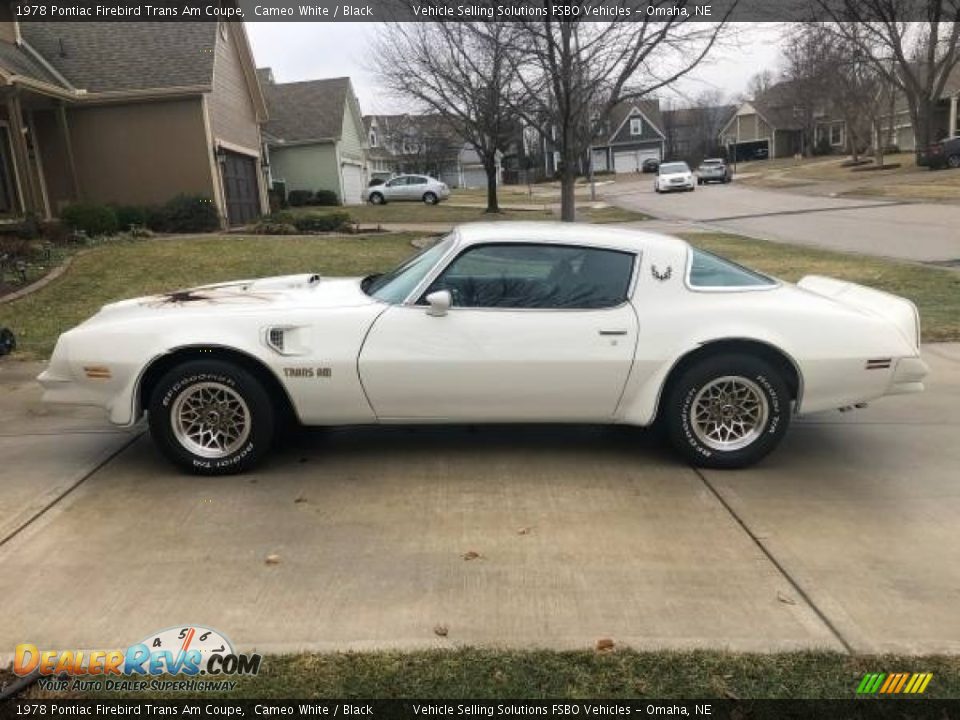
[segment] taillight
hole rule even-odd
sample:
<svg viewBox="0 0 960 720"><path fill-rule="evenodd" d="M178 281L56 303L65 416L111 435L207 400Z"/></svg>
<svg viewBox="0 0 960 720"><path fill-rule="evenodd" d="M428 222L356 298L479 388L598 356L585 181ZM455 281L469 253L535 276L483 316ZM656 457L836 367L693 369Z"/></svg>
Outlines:
<svg viewBox="0 0 960 720"><path fill-rule="evenodd" d="M938 155L943 153L943 144L935 144L930 146L929 150L930 154Z"/></svg>

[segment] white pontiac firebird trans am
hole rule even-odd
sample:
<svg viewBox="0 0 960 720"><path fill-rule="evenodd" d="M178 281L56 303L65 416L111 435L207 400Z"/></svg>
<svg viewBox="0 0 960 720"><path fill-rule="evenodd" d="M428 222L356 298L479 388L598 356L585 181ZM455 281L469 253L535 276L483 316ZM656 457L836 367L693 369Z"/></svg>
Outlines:
<svg viewBox="0 0 960 720"><path fill-rule="evenodd" d="M743 467L761 459L783 439L792 415L854 406L882 396L921 391L928 368L919 356L920 319L912 302L880 291L825 277L807 276L794 286L745 268L674 238L647 232L558 223L482 223L462 226L389 272L362 278L328 278L307 274L223 283L108 304L90 319L60 337L47 369L39 377L47 401L97 405L107 410L112 423L130 426L146 414L155 443L177 465L202 475L226 474L248 469L265 454L286 419L314 426L428 423L599 423L663 427L679 453L695 465L717 468Z"/></svg>

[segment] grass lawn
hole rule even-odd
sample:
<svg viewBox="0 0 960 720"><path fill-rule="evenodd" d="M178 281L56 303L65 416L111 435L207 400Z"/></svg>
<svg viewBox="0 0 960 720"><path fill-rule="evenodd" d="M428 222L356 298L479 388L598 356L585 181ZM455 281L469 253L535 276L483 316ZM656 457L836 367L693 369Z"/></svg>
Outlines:
<svg viewBox="0 0 960 720"><path fill-rule="evenodd" d="M59 334L95 313L101 305L115 300L218 281L301 272L317 272L328 275L362 275L390 268L412 252L410 233L337 238L325 237L205 236L167 238L109 243L95 247L77 257L64 275L37 292L0 307L0 319L16 333L23 356L48 357ZM852 280L908 297L919 305L923 323L923 336L926 341L960 339L960 273L948 270L716 234L689 234L687 239L699 246L792 282L811 272Z"/></svg>
<svg viewBox="0 0 960 720"><path fill-rule="evenodd" d="M743 654L718 651L646 652L623 650L601 653L590 651L560 652L540 650L527 651L460 649L427 651L308 654L264 657L259 676L239 679L237 689L218 697L275 699L292 698L460 698L467 699L610 698L752 698L852 698L863 675L869 672L933 672L924 698L960 698L960 657L859 657L827 652L806 652L771 654ZM35 686L27 693L30 698L60 697L64 694L45 693ZM92 694L72 694L76 697L125 697L107 692ZM126 697L144 697L130 693Z"/></svg>
<svg viewBox="0 0 960 720"><path fill-rule="evenodd" d="M808 274L819 274L852 281L883 290L908 298L917 304L921 315L923 341L960 340L960 272L850 254L750 239L733 235L706 233L693 233L682 236L693 244L748 266L792 282Z"/></svg>

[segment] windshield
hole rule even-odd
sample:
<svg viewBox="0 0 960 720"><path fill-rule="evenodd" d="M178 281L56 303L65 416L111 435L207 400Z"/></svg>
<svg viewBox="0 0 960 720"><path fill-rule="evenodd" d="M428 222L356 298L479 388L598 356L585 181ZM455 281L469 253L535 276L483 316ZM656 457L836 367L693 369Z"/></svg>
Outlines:
<svg viewBox="0 0 960 720"><path fill-rule="evenodd" d="M660 174L672 174L689 172L688 166L684 163L668 163L660 165L659 170Z"/></svg>
<svg viewBox="0 0 960 720"><path fill-rule="evenodd" d="M371 276L364 281L363 288L367 294L379 300L394 304L402 303L413 290L426 276L438 261L447 251L453 243L453 235L448 235L437 243L425 248L405 261L395 269L381 275Z"/></svg>

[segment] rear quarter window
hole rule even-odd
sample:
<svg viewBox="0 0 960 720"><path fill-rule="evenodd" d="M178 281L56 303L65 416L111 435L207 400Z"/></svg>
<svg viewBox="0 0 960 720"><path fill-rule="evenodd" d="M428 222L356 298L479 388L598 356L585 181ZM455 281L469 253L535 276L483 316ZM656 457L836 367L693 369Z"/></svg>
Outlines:
<svg viewBox="0 0 960 720"><path fill-rule="evenodd" d="M751 288L769 286L774 286L778 283L773 279L758 272L748 269L733 262L708 252L697 249L691 249L691 256L688 283L692 288Z"/></svg>

